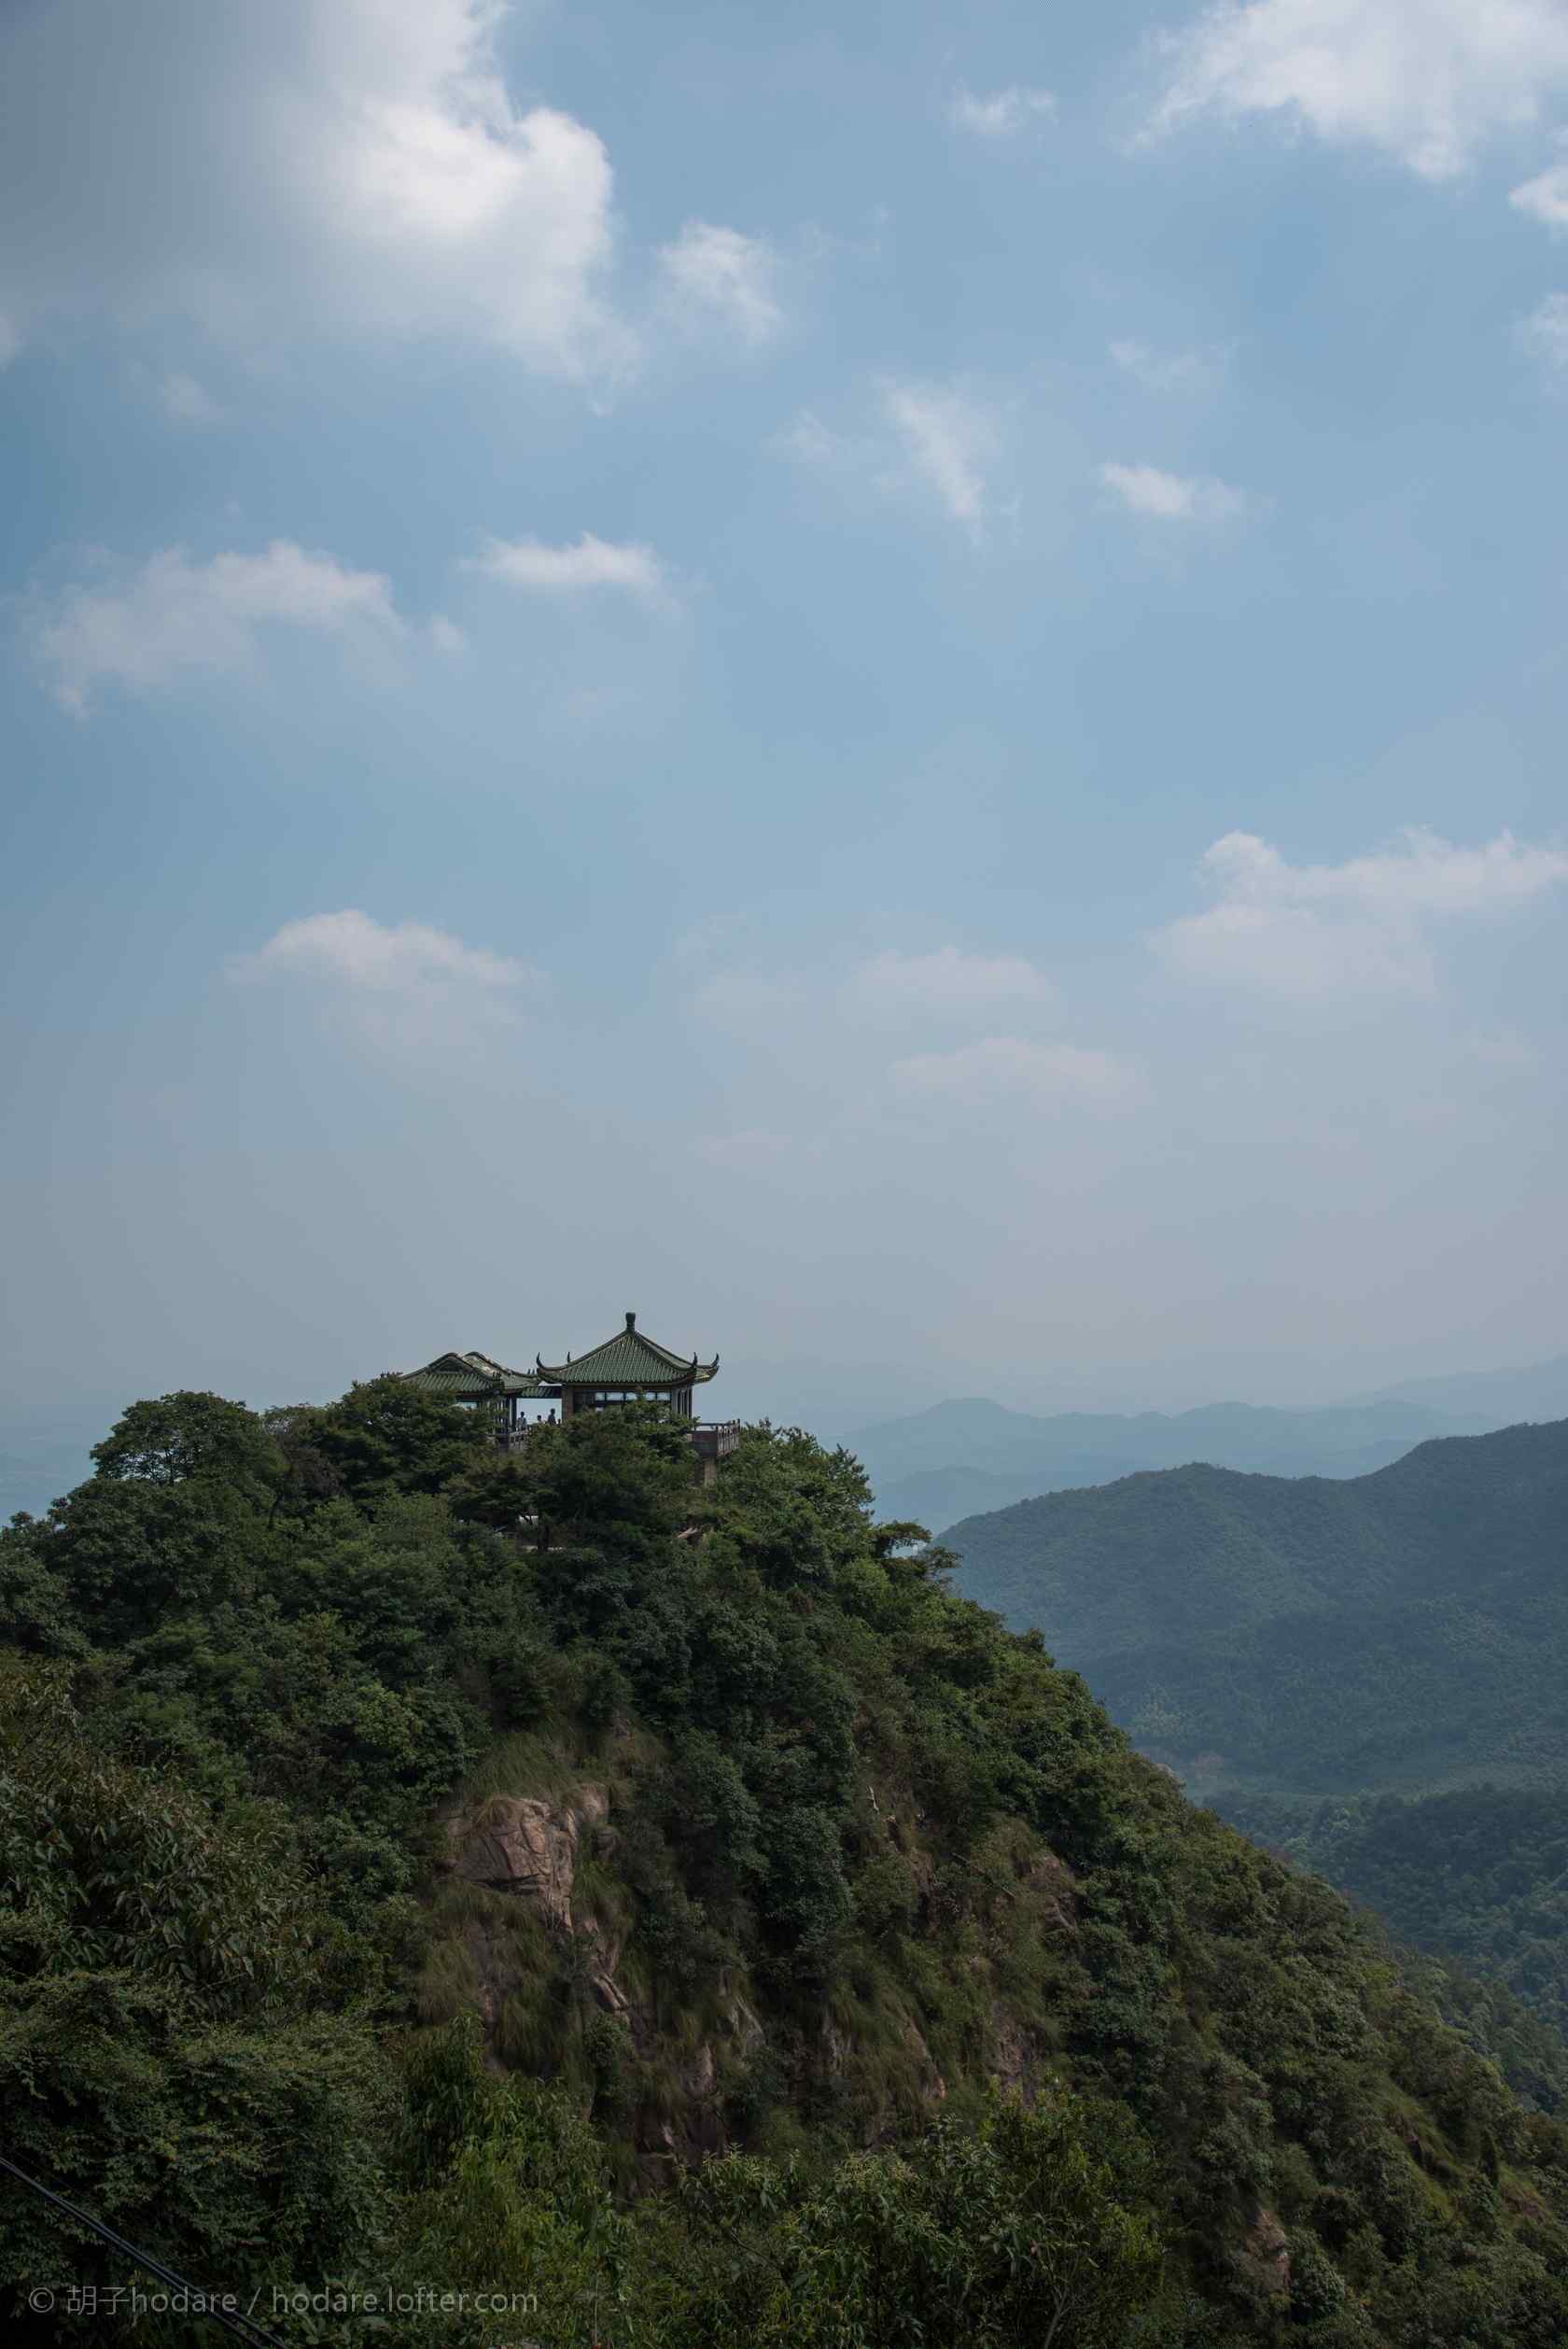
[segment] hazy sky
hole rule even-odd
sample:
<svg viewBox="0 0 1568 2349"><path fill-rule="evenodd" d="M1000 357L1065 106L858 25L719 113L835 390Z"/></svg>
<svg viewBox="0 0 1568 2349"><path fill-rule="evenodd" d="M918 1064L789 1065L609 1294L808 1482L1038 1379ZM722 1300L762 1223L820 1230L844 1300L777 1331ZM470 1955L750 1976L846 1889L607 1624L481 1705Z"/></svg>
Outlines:
<svg viewBox="0 0 1568 2349"><path fill-rule="evenodd" d="M1561 1351L1565 1313L1562 1018L1568 885L1568 6L1540 0L1256 0L1202 12L1133 6L497 6L470 0L9 0L0 14L0 401L4 418L7 1377L21 1401L214 1383L256 1401L316 1392L456 1343L526 1361L595 1342L633 1306L655 1337L722 1352L735 1406L864 1385L868 1408L980 1390L1011 1401L1289 1400Z"/></svg>

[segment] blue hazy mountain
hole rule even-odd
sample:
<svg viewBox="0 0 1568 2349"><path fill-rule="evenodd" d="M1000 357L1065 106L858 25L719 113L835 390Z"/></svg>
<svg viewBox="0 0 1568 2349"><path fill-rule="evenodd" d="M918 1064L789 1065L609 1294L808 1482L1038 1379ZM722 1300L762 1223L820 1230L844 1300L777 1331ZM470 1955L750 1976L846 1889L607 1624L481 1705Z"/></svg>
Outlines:
<svg viewBox="0 0 1568 2349"><path fill-rule="evenodd" d="M1480 1430L1424 1402L1392 1397L1308 1410L1292 1410L1224 1402L1178 1413L1026 1414L982 1398L958 1400L861 1429L848 1440L870 1475L883 1516L914 1519L938 1530L963 1517L1003 1508L1043 1494L1112 1482L1130 1473L1199 1463L1276 1476L1356 1477L1393 1463L1417 1443L1435 1435Z"/></svg>
<svg viewBox="0 0 1568 2349"><path fill-rule="evenodd" d="M1350 1399L1353 1405L1401 1402L1426 1407L1457 1421L1469 1418L1491 1428L1528 1422L1535 1423L1568 1418L1568 1354L1531 1367L1479 1372L1465 1372L1408 1381Z"/></svg>
<svg viewBox="0 0 1568 2349"><path fill-rule="evenodd" d="M1225 1785L1281 1793L1431 1790L1486 1782L1568 1786L1568 1721L1561 1696L1568 1647L1568 1421L1423 1442L1394 1464L1360 1478L1282 1478L1197 1465L1133 1475L1094 1489L1060 1491L961 1522L948 1531L964 1591L1019 1628L1039 1627L1058 1661L1079 1670L1141 1745L1205 1791Z"/></svg>

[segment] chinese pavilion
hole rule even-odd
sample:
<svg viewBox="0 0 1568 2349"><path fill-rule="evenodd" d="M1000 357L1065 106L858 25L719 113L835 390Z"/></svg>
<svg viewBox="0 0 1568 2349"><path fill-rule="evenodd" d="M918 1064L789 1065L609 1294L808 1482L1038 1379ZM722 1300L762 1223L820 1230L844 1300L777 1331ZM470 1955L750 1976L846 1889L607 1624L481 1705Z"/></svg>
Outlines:
<svg viewBox="0 0 1568 2349"><path fill-rule="evenodd" d="M512 1370L478 1351L465 1353L446 1352L420 1369L397 1374L418 1389L467 1406L496 1405L498 1432L507 1437L525 1423L526 1402L553 1399L535 1372Z"/></svg>
<svg viewBox="0 0 1568 2349"><path fill-rule="evenodd" d="M626 1312L623 1329L585 1353L548 1366L537 1356L533 1371L518 1371L479 1352L443 1354L420 1369L400 1374L422 1390L468 1406L494 1406L498 1441L510 1444L526 1436L530 1404L557 1404L561 1420L637 1400L663 1402L672 1414L689 1423L693 1447L708 1476L735 1443L739 1423L703 1423L693 1416L693 1389L717 1376L719 1357L707 1362L676 1354L637 1329L634 1312Z"/></svg>
<svg viewBox="0 0 1568 2349"><path fill-rule="evenodd" d="M720 1358L701 1364L694 1350L688 1361L637 1330L635 1313L626 1312L623 1330L585 1354L548 1367L536 1356L536 1376L543 1385L560 1394L563 1421L584 1410L599 1409L635 1400L664 1400L677 1415L692 1417L693 1387L716 1376Z"/></svg>

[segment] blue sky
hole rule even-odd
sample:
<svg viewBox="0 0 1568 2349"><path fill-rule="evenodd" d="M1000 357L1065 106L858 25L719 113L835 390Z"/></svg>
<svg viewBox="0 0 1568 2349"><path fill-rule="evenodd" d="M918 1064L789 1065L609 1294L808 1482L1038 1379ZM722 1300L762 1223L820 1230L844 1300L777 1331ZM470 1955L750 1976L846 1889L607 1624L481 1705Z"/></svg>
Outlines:
<svg viewBox="0 0 1568 2349"><path fill-rule="evenodd" d="M594 1342L630 1306L667 1343L721 1349L735 1407L842 1412L983 1390L1026 1406L1313 1397L1561 1351L1568 360L1568 12L1560 0L1260 0L1220 9L505 7L473 0L16 0L0 20L0 338L4 482L8 1359L13 1404L212 1383L258 1401L317 1392L455 1343L522 1359Z"/></svg>

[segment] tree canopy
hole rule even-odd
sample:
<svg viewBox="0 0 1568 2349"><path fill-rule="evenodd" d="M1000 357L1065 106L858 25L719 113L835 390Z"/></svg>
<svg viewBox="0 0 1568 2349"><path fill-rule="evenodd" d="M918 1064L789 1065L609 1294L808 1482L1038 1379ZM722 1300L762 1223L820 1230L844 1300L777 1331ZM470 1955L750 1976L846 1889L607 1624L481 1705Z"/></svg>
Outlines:
<svg viewBox="0 0 1568 2349"><path fill-rule="evenodd" d="M697 1484L684 1431L651 1410L587 1415L502 1456L454 1408L372 1382L331 1406L257 1416L212 1397L174 1396L127 1413L79 1490L0 1536L0 2090L22 2162L191 2273L275 2283L371 2276L536 2293L526 2337L560 2345L1045 2342L1178 2349L1376 2345L1544 2349L1568 2332L1568 2131L1523 2106L1433 2004L1447 1977L1414 1977L1329 1889L1191 1807L1043 1648L954 1594L950 1558L908 1525L875 1526L859 1464L792 1429L750 1428L714 1489ZM0 2288L20 2313L34 2284L112 2269L40 2207L0 2197ZM449 2337L478 2349L496 2326L470 2309ZM285 2311L275 2328L302 2342L314 2319ZM428 2337L392 2311L386 2339Z"/></svg>

